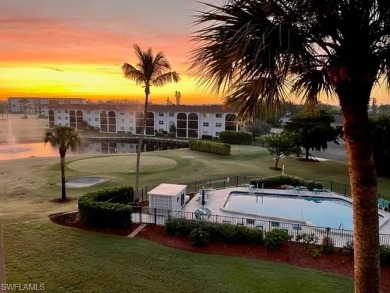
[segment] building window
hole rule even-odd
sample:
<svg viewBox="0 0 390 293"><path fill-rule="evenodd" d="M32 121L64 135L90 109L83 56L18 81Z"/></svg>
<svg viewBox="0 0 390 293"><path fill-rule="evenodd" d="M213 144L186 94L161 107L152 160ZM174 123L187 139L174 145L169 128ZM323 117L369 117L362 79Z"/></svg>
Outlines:
<svg viewBox="0 0 390 293"><path fill-rule="evenodd" d="M174 113L170 112L169 115L169 117L174 117Z"/></svg>
<svg viewBox="0 0 390 293"><path fill-rule="evenodd" d="M60 116L57 118L60 120L62 120L62 117Z"/></svg>
<svg viewBox="0 0 390 293"><path fill-rule="evenodd" d="M123 125L122 127L121 125L120 130L123 131L125 130Z"/></svg>
<svg viewBox="0 0 390 293"><path fill-rule="evenodd" d="M99 120L99 118L95 118L95 121L98 122Z"/></svg>
<svg viewBox="0 0 390 293"><path fill-rule="evenodd" d="M159 117L163 117L164 115L164 113L159 113Z"/></svg>
<svg viewBox="0 0 390 293"><path fill-rule="evenodd" d="M68 117L64 117L65 120L68 120Z"/></svg>
<svg viewBox="0 0 390 293"><path fill-rule="evenodd" d="M221 132L217 132L215 133L218 138L220 134L220 133Z"/></svg>
<svg viewBox="0 0 390 293"><path fill-rule="evenodd" d="M68 110L65 110L65 113L68 113Z"/></svg>
<svg viewBox="0 0 390 293"><path fill-rule="evenodd" d="M210 114L208 113L203 113L203 118L209 118L210 116Z"/></svg>
<svg viewBox="0 0 390 293"><path fill-rule="evenodd" d="M124 115L124 112L120 112L119 115Z"/></svg>
<svg viewBox="0 0 390 293"><path fill-rule="evenodd" d="M130 132L131 131L134 131L134 127L129 127Z"/></svg>
<svg viewBox="0 0 390 293"><path fill-rule="evenodd" d="M132 116L135 114L133 112L129 112L129 115Z"/></svg>
<svg viewBox="0 0 390 293"><path fill-rule="evenodd" d="M124 123L125 121L125 119L121 119L121 122Z"/></svg>
<svg viewBox="0 0 390 293"><path fill-rule="evenodd" d="M222 118L222 114L220 113L216 113L216 118Z"/></svg>
<svg viewBox="0 0 390 293"><path fill-rule="evenodd" d="M163 120L159 120L159 125L164 125L164 121Z"/></svg>
<svg viewBox="0 0 390 293"><path fill-rule="evenodd" d="M89 110L87 110L87 114L91 114L91 111Z"/></svg>
<svg viewBox="0 0 390 293"><path fill-rule="evenodd" d="M222 127L222 123L218 122L216 122L215 126L218 127Z"/></svg>
<svg viewBox="0 0 390 293"><path fill-rule="evenodd" d="M203 127L209 127L209 122L203 122Z"/></svg>
<svg viewBox="0 0 390 293"><path fill-rule="evenodd" d="M61 113L61 110L58 110L58 113Z"/></svg>

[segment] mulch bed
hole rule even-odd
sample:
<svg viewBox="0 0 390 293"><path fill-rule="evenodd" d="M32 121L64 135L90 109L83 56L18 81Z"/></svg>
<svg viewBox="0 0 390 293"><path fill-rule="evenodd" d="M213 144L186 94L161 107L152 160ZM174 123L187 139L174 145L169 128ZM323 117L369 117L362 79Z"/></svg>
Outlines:
<svg viewBox="0 0 390 293"><path fill-rule="evenodd" d="M153 241L165 246L177 249L199 253L213 254L229 256L235 256L248 258L289 264L305 268L309 268L342 275L350 277L353 277L353 257L340 251L330 254L321 253L318 257L313 256L312 250L305 247L303 243L289 242L281 248L276 250L268 249L263 246L259 246L248 244L226 244L219 242L212 242L206 247L193 247L188 237L169 236L165 234L164 227L155 225L148 225L138 233L136 237ZM127 229L110 229L94 228L83 224L80 220L77 211L70 213L50 215L50 218L54 223L62 225L96 232L127 236L141 224L134 223ZM381 266L381 289L385 292L390 292L390 267L386 266Z"/></svg>

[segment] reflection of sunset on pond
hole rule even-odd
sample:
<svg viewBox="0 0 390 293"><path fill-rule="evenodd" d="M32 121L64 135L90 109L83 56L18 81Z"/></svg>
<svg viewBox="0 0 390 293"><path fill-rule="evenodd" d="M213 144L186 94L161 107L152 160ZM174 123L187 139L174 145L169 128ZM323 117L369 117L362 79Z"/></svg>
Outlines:
<svg viewBox="0 0 390 293"><path fill-rule="evenodd" d="M16 144L12 145L6 144L0 144L0 160L9 160L26 158L31 157L46 157L59 155L57 150L53 148L49 145L45 145L42 143L28 143L24 144Z"/></svg>

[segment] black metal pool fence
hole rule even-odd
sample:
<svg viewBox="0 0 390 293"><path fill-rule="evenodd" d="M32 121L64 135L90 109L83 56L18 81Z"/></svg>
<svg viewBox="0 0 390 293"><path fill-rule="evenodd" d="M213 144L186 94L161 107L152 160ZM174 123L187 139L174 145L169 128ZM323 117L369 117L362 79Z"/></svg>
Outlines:
<svg viewBox="0 0 390 293"><path fill-rule="evenodd" d="M327 227L319 227L307 225L297 222L293 222L271 221L259 219L242 217L236 217L219 215L201 216L197 215L193 212L188 212L165 210L155 208L141 207L134 207L132 215L132 222L137 223L142 223L158 225L164 225L168 219L177 218L181 218L189 220L197 220L208 221L214 223L229 224L262 230L264 233L275 229L281 229L286 231L289 235L293 236L293 242L299 234L314 234L318 240L317 244L321 244L323 239L326 237L330 237L333 241L334 247L344 247L352 243L353 237L353 231L350 230L338 229ZM380 234L380 245L390 245L390 235L386 234Z"/></svg>
<svg viewBox="0 0 390 293"><path fill-rule="evenodd" d="M235 176L215 177L211 177L207 179L196 180L188 182L177 182L173 181L169 182L164 182L167 183L187 185L187 193L196 193L203 188L207 188L220 189L228 187L237 187L243 184L247 184L253 179L260 180L263 178L258 176L252 175L233 175ZM323 189L327 189L333 192L349 197L351 197L351 192L349 184L339 183L332 181L311 179L305 181L311 181L320 183L323 185ZM145 201L149 199L147 193L158 185L144 186L140 191L140 196L139 201ZM262 186L255 186L255 188L260 188L261 190Z"/></svg>
<svg viewBox="0 0 390 293"><path fill-rule="evenodd" d="M300 223L269 221L249 218L215 215L211 215L206 221L218 223L229 223L235 225L240 225L252 228L261 229L266 232L276 228L285 230L296 239L296 236L304 233L308 234L312 233L318 237L320 244L324 237L331 237L336 247L343 247L353 239L353 232L349 230L331 228L327 227L318 227L306 225ZM230 187L237 187L243 184L247 184L254 179L261 180L262 177L251 175L233 175L235 176L217 177L211 177L208 179L204 179L187 182L170 182L168 183L187 185L187 194L199 192L202 188L220 189ZM163 225L169 217L184 218L192 220L198 219L194 213L190 212L172 211L166 210L152 209L145 207L134 207L132 218L133 222L150 224ZM321 183L323 188L347 197L351 197L351 192L349 184L335 182L333 181L311 179L310 181ZM148 200L148 192L157 186L157 185L143 187L140 191L140 201L144 201ZM390 234L380 234L380 241L381 245L390 245ZM263 186L254 186L260 190Z"/></svg>

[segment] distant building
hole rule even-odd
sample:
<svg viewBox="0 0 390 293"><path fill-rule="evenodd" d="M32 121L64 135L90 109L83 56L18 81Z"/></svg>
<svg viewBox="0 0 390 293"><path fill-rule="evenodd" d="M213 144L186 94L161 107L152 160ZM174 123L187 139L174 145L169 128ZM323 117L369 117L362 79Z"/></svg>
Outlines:
<svg viewBox="0 0 390 293"><path fill-rule="evenodd" d="M8 100L8 109L9 113L37 114L39 116L44 117L48 117L48 109L49 105L54 104L85 104L86 100L82 98L52 98L30 97L9 97Z"/></svg>
<svg viewBox="0 0 390 293"><path fill-rule="evenodd" d="M236 116L233 111L223 108L222 105L162 105L150 104L148 107L145 134L153 136L163 133L169 133L173 131L175 136L179 138L200 138L204 135L208 135L214 137L218 137L221 132L227 130L237 131L238 127L236 121ZM140 134L142 126L143 116L143 105L134 103L125 105L115 104L94 104L51 104L48 111L49 125L51 127L58 125L68 125L80 130L91 128L97 129L101 132L106 133L116 133L121 132L125 133Z"/></svg>

